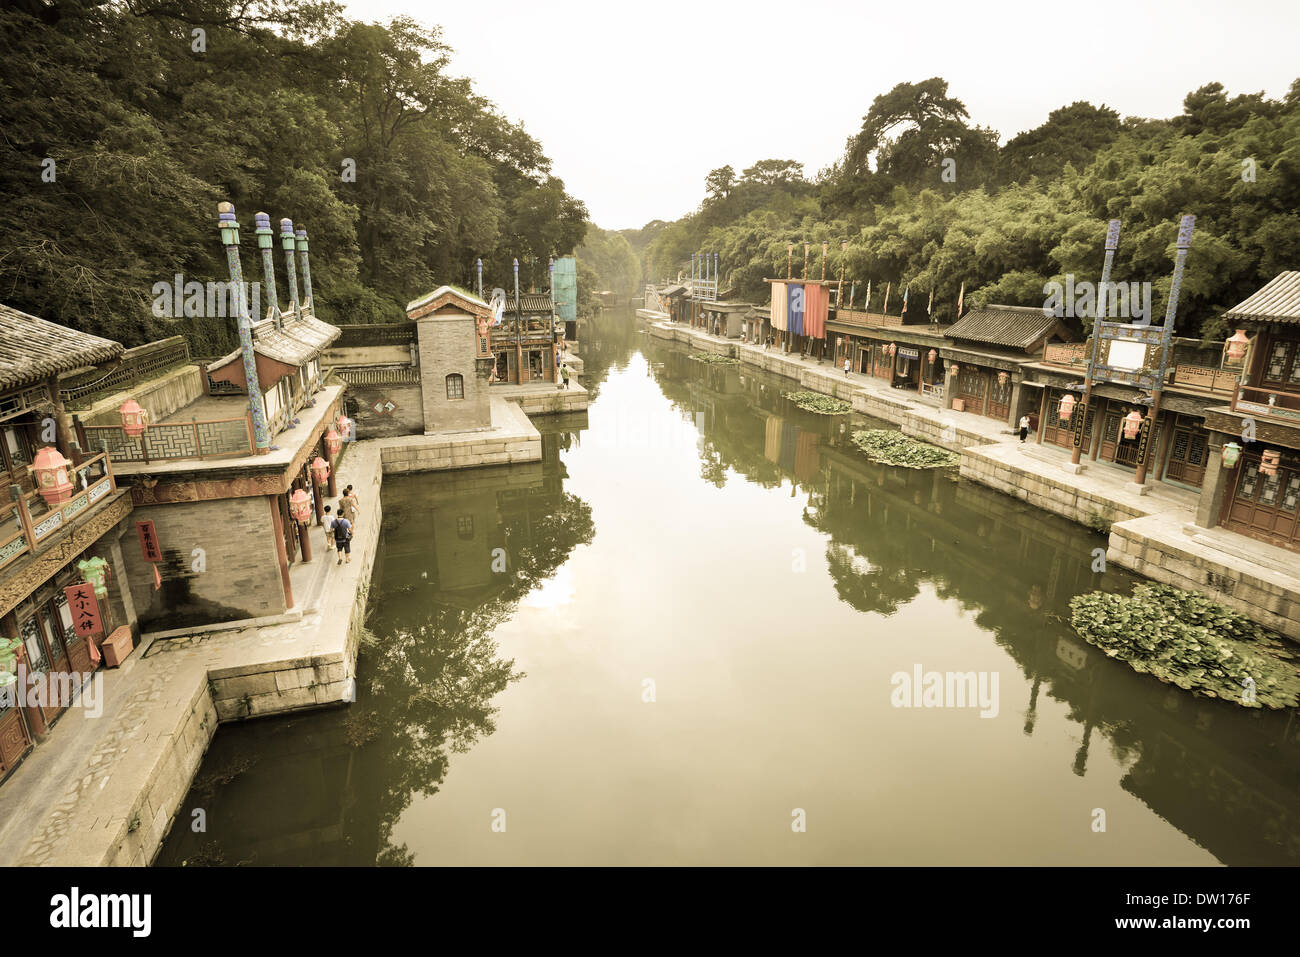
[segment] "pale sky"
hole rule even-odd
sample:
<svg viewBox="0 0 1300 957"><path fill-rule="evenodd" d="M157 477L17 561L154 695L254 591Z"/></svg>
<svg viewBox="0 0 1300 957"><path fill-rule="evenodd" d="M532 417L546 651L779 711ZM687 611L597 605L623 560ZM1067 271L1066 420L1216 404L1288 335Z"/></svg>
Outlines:
<svg viewBox="0 0 1300 957"><path fill-rule="evenodd" d="M1181 112L1184 95L1209 81L1223 82L1230 95L1261 90L1280 98L1300 72L1300 3L1295 0L1183 0L1105 0L1057 5L1029 0L915 0L885 4L845 0L667 0L630 6L614 0L505 0L434 5L410 0L344 0L351 17L374 22L402 14L443 27L444 39L455 51L452 69L540 141L570 193L587 203L593 222L607 229L637 228L654 219L673 220L691 211L703 197L706 173L729 163L738 172L762 158L795 159L810 176L836 159L875 97L897 84L941 75L976 123L998 129L1003 140L1041 124L1051 110L1081 99L1109 106L1125 116L1169 117Z"/></svg>

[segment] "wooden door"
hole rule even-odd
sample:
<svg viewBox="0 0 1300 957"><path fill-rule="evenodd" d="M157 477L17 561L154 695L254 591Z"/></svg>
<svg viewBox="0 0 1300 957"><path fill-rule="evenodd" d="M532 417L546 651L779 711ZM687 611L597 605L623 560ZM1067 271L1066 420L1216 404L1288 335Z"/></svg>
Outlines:
<svg viewBox="0 0 1300 957"><path fill-rule="evenodd" d="M1225 497L1223 524L1231 529L1271 543L1294 549L1300 546L1300 525L1297 521L1300 501L1300 463L1290 460L1278 467L1274 475L1265 475L1260 469L1259 454L1243 454L1239 460L1235 482L1231 494Z"/></svg>
<svg viewBox="0 0 1300 957"><path fill-rule="evenodd" d="M986 416L1003 421L1009 418L1012 386L1009 374L1005 377L1005 381L1001 381L1003 377L995 373L990 383L989 401Z"/></svg>
<svg viewBox="0 0 1300 957"><path fill-rule="evenodd" d="M1203 483L1208 457L1208 433L1200 424L1180 415L1174 427L1165 475L1168 479L1199 488Z"/></svg>
<svg viewBox="0 0 1300 957"><path fill-rule="evenodd" d="M5 774L12 770L31 747L31 739L20 711L17 707L7 707L0 711L0 775Z"/></svg>

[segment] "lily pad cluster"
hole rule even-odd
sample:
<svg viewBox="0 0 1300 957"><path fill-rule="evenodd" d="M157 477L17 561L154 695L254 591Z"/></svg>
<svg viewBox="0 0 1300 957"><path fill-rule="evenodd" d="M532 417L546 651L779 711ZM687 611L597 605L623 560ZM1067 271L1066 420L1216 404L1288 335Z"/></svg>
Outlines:
<svg viewBox="0 0 1300 957"><path fill-rule="evenodd" d="M956 453L930 444L891 430L872 429L853 432L852 441L871 461L907 468L926 469L956 467L961 457Z"/></svg>
<svg viewBox="0 0 1300 957"><path fill-rule="evenodd" d="M852 409L851 403L816 392L805 390L782 393L783 397L794 401L799 408L819 414L835 415L849 413Z"/></svg>
<svg viewBox="0 0 1300 957"><path fill-rule="evenodd" d="M702 362L713 364L734 365L739 363L739 359L729 356L712 353L693 353L692 358Z"/></svg>
<svg viewBox="0 0 1300 957"><path fill-rule="evenodd" d="M1206 697L1228 699L1246 707L1283 708L1300 706L1300 672L1295 655L1279 637L1232 610L1201 595L1157 583L1137 583L1130 597L1097 591L1071 599L1071 626L1085 639L1111 657L1126 661L1136 670Z"/></svg>

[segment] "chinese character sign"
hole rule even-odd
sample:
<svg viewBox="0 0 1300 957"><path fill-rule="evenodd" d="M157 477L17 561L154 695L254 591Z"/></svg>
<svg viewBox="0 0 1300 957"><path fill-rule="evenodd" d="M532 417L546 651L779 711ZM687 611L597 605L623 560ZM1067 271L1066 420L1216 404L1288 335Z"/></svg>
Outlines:
<svg viewBox="0 0 1300 957"><path fill-rule="evenodd" d="M77 635L83 638L103 633L99 606L94 594L94 589L87 581L66 587L65 592L70 610L72 614L74 628Z"/></svg>
<svg viewBox="0 0 1300 957"><path fill-rule="evenodd" d="M151 563L156 563L162 561L162 556L153 521L139 521L136 523L144 561Z"/></svg>

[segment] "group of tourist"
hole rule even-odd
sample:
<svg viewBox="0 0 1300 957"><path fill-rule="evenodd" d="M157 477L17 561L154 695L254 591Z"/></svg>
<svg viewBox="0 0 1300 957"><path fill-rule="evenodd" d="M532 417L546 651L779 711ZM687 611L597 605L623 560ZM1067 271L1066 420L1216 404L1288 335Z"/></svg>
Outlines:
<svg viewBox="0 0 1300 957"><path fill-rule="evenodd" d="M350 549L359 507L359 500L352 486L348 484L339 500L336 517L331 515L331 506L324 506L324 525L326 533L326 549L336 551L338 557L337 564L351 563Z"/></svg>

